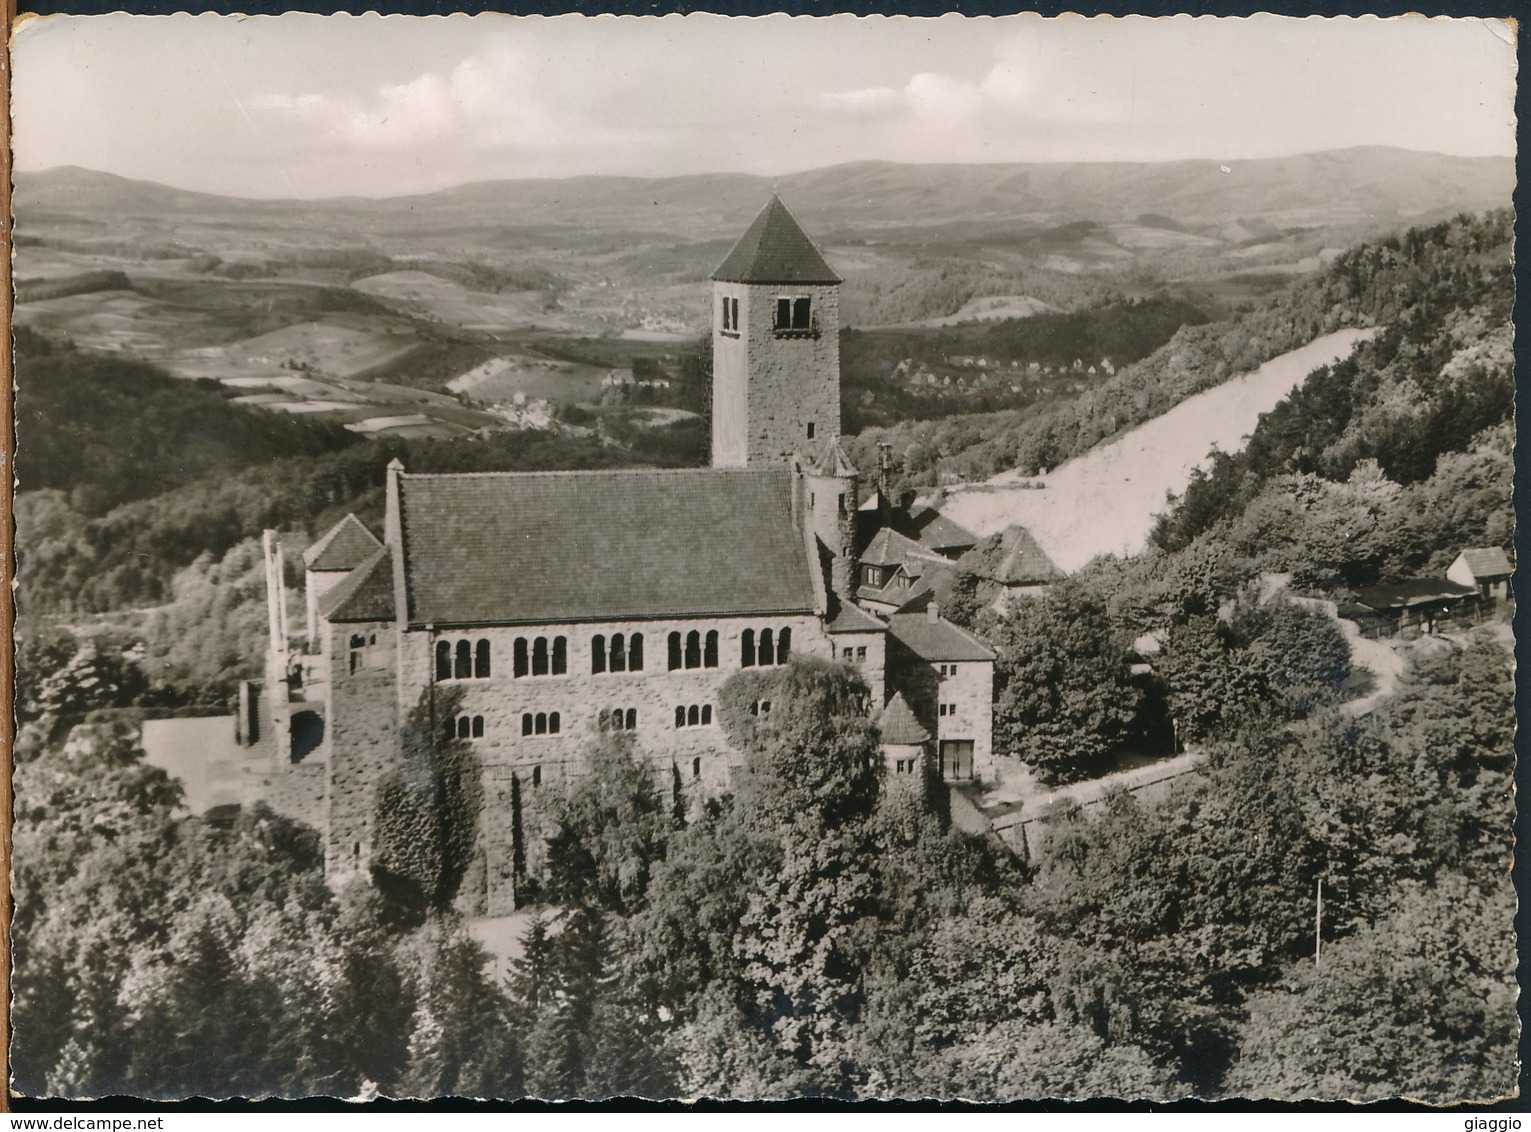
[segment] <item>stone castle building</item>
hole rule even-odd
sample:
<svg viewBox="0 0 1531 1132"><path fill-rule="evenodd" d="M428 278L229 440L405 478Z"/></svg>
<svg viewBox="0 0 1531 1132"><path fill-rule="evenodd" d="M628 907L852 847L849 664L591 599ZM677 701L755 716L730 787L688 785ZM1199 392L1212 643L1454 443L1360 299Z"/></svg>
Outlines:
<svg viewBox="0 0 1531 1132"><path fill-rule="evenodd" d="M276 762L325 838L327 870L336 877L368 867L377 781L398 758L402 723L417 704L458 703L431 725L473 743L484 769L482 904L491 914L513 907L518 871L536 851L520 826L541 786L583 773L586 746L600 733L629 733L669 788L720 792L738 760L719 723L717 693L739 670L781 666L800 653L855 665L871 688L873 714L887 722L889 778L933 775L955 782L992 776L993 653L979 638L943 618L927 591L903 611L858 605L858 553L881 533L867 519L860 475L840 449L839 280L780 200L773 197L714 274L712 467L699 469L421 475L390 464L381 537L350 515L305 552L305 634L289 633L279 550L267 539L270 606L269 705L248 697L240 712L252 731L269 718Z"/></svg>

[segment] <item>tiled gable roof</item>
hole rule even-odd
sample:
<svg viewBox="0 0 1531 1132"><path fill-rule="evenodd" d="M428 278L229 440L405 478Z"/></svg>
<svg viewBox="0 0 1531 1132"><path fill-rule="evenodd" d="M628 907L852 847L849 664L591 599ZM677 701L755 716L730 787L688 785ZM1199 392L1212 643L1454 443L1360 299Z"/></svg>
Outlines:
<svg viewBox="0 0 1531 1132"><path fill-rule="evenodd" d="M349 571L373 554L382 543L353 514L348 514L302 554L307 569L317 571Z"/></svg>
<svg viewBox="0 0 1531 1132"><path fill-rule="evenodd" d="M930 739L928 731L920 725L901 693L896 693L884 708L878 720L882 743L896 745L922 745Z"/></svg>
<svg viewBox="0 0 1531 1132"><path fill-rule="evenodd" d="M325 620L335 623L390 621L395 618L394 579L392 553L387 547L381 546L323 596L320 611Z"/></svg>
<svg viewBox="0 0 1531 1132"><path fill-rule="evenodd" d="M971 661L994 660L994 652L976 636L944 619L932 619L927 612L913 613L895 613L889 616L889 635L916 655L928 661Z"/></svg>
<svg viewBox="0 0 1531 1132"><path fill-rule="evenodd" d="M786 470L697 469L674 471L609 471L399 476L399 491L410 624L505 624L814 612L817 605L804 539L791 514L790 475Z"/></svg>
<svg viewBox="0 0 1531 1132"><path fill-rule="evenodd" d="M921 557L925 552L920 545L889 527L884 527L876 534L860 555L862 565L890 566L903 565L910 556Z"/></svg>
<svg viewBox="0 0 1531 1132"><path fill-rule="evenodd" d="M1461 556L1474 578L1483 581L1511 576L1513 570L1504 549L1497 547L1491 548L1475 548L1463 549Z"/></svg>
<svg viewBox="0 0 1531 1132"><path fill-rule="evenodd" d="M837 284L842 281L833 271L778 197L773 196L712 276L715 281L755 284Z"/></svg>
<svg viewBox="0 0 1531 1132"><path fill-rule="evenodd" d="M839 601L833 615L825 625L826 632L831 634L877 632L886 631L887 626L882 620L849 601Z"/></svg>
<svg viewBox="0 0 1531 1132"><path fill-rule="evenodd" d="M947 550L964 548L973 546L979 541L977 536L929 506L909 512L906 522L911 529L911 533L923 546L936 550Z"/></svg>
<svg viewBox="0 0 1531 1132"><path fill-rule="evenodd" d="M1065 575L1052 561L1024 526L1012 525L1000 534L986 540L959 560L962 567L980 576L1005 585L1036 585L1060 579Z"/></svg>

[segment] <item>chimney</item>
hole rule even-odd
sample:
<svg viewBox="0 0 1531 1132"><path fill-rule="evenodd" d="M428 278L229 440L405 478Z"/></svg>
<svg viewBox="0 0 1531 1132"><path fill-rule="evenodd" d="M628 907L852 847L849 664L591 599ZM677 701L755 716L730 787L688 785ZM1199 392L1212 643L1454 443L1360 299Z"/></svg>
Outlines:
<svg viewBox="0 0 1531 1132"><path fill-rule="evenodd" d="M279 547L274 529L263 530L262 545L267 594L269 645L274 655L283 656L288 649L283 615L285 611L285 596L282 592L283 583Z"/></svg>
<svg viewBox="0 0 1531 1132"><path fill-rule="evenodd" d="M877 487L879 498L879 527L890 526L892 506L890 494L890 462L891 442L878 442L879 462Z"/></svg>
<svg viewBox="0 0 1531 1132"><path fill-rule="evenodd" d="M927 619L931 622L936 622L940 620L940 608L938 602L933 599L927 604Z"/></svg>

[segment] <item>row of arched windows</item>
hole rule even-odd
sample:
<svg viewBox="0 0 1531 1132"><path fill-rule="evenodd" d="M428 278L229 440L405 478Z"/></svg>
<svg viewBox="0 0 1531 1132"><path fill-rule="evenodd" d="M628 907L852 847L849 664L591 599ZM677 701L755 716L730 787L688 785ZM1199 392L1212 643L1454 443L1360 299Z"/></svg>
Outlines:
<svg viewBox="0 0 1531 1132"><path fill-rule="evenodd" d="M713 717L712 705L708 704L699 705L679 706L675 707L675 728L681 728L704 726L711 726Z"/></svg>
<svg viewBox="0 0 1531 1132"><path fill-rule="evenodd" d="M444 725L444 738L448 740L456 739L479 738L484 737L485 731L484 717L480 715L469 716L464 715L447 718Z"/></svg>
<svg viewBox="0 0 1531 1132"><path fill-rule="evenodd" d="M624 634L618 633L610 637L609 644L605 635L597 634L591 640L591 673L596 674L607 672L617 673L626 671L637 672L643 670L643 634L634 633L624 638Z"/></svg>
<svg viewBox="0 0 1531 1132"><path fill-rule="evenodd" d="M752 629L745 629L741 635L741 667L782 665L788 661L791 643L791 631L789 627L782 627L773 635L772 628L762 628L758 634Z"/></svg>
<svg viewBox="0 0 1531 1132"><path fill-rule="evenodd" d="M561 731L561 717L559 712L545 713L523 713L522 718L522 736L543 735L558 735Z"/></svg>
<svg viewBox="0 0 1531 1132"><path fill-rule="evenodd" d="M637 729L637 714L635 709L631 708L625 709L618 708L614 709L601 709L598 718L598 729L603 733L617 731L632 731Z"/></svg>
<svg viewBox="0 0 1531 1132"><path fill-rule="evenodd" d="M435 675L437 680L488 679L491 674L491 648L489 640L438 640L435 650ZM516 638L513 650L513 676L517 678L567 674L568 659L567 637ZM591 670L592 674L644 671L643 633L616 634L607 637L601 633L591 637ZM694 629L687 633L671 632L668 637L668 670L719 668L719 633L715 629L702 633ZM771 628L743 630L740 658L742 667L785 665L790 652L791 630L786 626L774 632Z"/></svg>
<svg viewBox="0 0 1531 1132"><path fill-rule="evenodd" d="M528 638L515 638L513 655L513 675L517 678L531 676L564 675L567 671L567 639L561 635L550 639L546 637Z"/></svg>
<svg viewBox="0 0 1531 1132"><path fill-rule="evenodd" d="M719 635L716 630L708 631L704 637L699 631L693 630L683 636L680 632L670 632L668 639L668 670L704 668L717 668L719 664Z"/></svg>
<svg viewBox="0 0 1531 1132"><path fill-rule="evenodd" d="M435 651L435 674L438 681L456 679L484 679L490 677L490 642L486 639L480 639L475 643L464 638L454 642L449 640L437 640Z"/></svg>

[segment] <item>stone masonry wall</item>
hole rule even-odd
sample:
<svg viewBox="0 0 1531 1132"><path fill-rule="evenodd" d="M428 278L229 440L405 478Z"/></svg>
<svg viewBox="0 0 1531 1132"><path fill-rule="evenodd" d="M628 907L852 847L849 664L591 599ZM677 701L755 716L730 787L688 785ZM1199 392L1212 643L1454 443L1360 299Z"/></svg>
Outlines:
<svg viewBox="0 0 1531 1132"><path fill-rule="evenodd" d="M810 451L841 434L838 293L837 286L783 285L737 285L739 290L744 364L747 377L747 461L752 466L785 466L793 453ZM819 330L818 337L778 336L772 327L777 296L809 296ZM807 437L807 424L815 424L814 438Z"/></svg>
<svg viewBox="0 0 1531 1132"><path fill-rule="evenodd" d="M327 707L328 761L325 832L326 872L332 876L367 870L371 855L373 813L377 781L398 759L397 647L383 647L380 642L396 638L392 626L385 624L325 626L325 657L328 662L329 696ZM347 643L352 633L379 634L380 647L365 649L365 662L351 673Z"/></svg>
<svg viewBox="0 0 1531 1132"><path fill-rule="evenodd" d="M973 767L975 779L988 780L994 777L992 734L993 667L992 661L934 662L916 656L895 640L890 639L887 669L887 694L902 691L908 704L921 725L937 738L936 753L939 760L940 739L973 741ZM940 668L954 664L956 675L941 675ZM942 715L938 705L949 704L948 714Z"/></svg>
<svg viewBox="0 0 1531 1132"><path fill-rule="evenodd" d="M636 743L659 772L678 765L687 781L697 779L712 791L728 787L733 755L724 738L717 714L717 688L741 667L741 633L746 630L791 628L791 652L829 657L831 648L816 617L795 616L499 627L455 632L410 631L402 634L400 699L412 703L433 678L434 641L489 640L491 649L491 677L443 681L442 685L463 689L462 715L484 717L483 735L474 745L486 767L508 766L525 784L554 782L584 772L584 749L599 733L600 710L636 710ZM567 674L514 677L514 643L517 637L553 639L561 635L567 640ZM592 673L592 638L599 633L609 642L615 632L629 639L634 632L643 633L644 670L640 672ZM719 631L718 667L668 670L667 641L670 631L691 632ZM523 714L560 714L561 733L525 736L522 732ZM675 728L675 708L712 705L712 725Z"/></svg>
<svg viewBox="0 0 1531 1132"><path fill-rule="evenodd" d="M970 740L974 743L973 762L974 777L980 780L993 780L994 774L992 731L994 674L992 661L961 661L947 667L956 669L955 673L939 678L939 700L950 705L947 716L938 716L938 739Z"/></svg>
<svg viewBox="0 0 1531 1132"><path fill-rule="evenodd" d="M744 467L748 459L748 414L746 344L741 331L722 330L722 299L727 296L739 298L741 321L745 316L745 288L738 284L716 283L714 287L713 320L712 467Z"/></svg>
<svg viewBox="0 0 1531 1132"><path fill-rule="evenodd" d="M837 633L830 636L835 658L857 666L870 689L874 716L885 704L889 695L884 677L886 661L887 634L883 632ZM865 659L860 658L860 649L865 649Z"/></svg>

